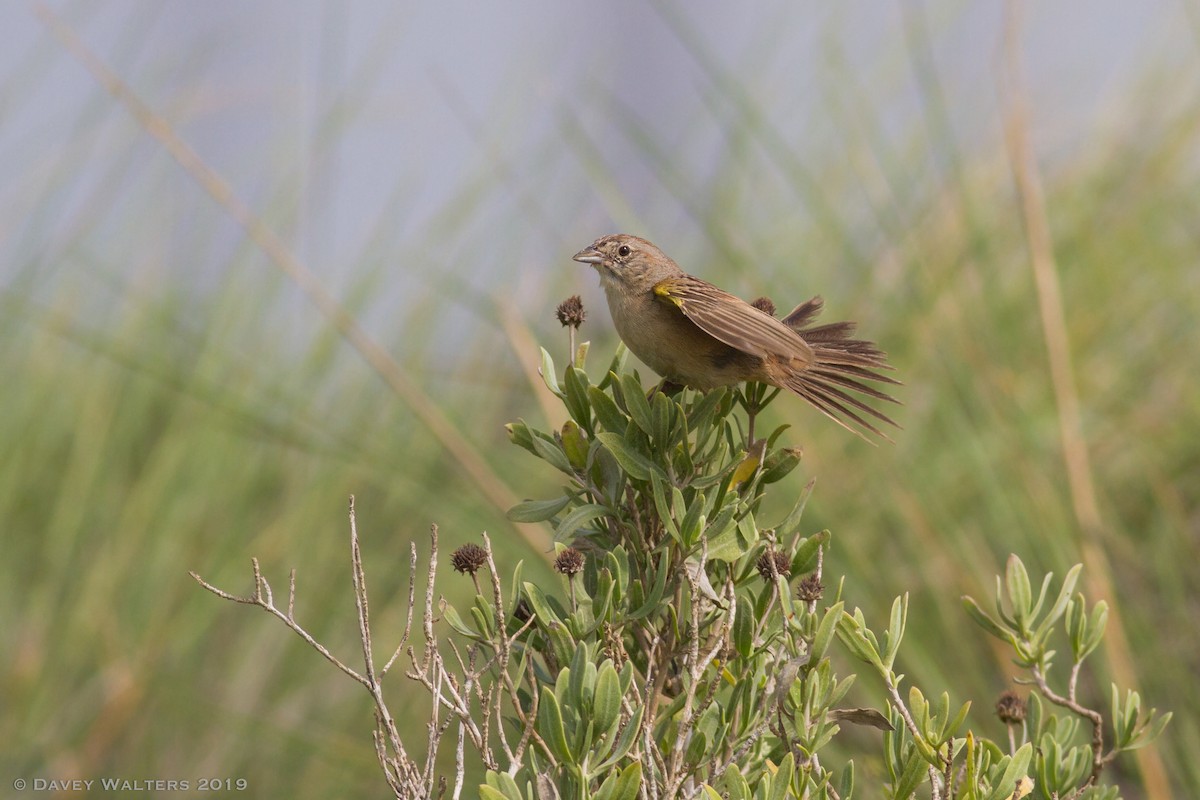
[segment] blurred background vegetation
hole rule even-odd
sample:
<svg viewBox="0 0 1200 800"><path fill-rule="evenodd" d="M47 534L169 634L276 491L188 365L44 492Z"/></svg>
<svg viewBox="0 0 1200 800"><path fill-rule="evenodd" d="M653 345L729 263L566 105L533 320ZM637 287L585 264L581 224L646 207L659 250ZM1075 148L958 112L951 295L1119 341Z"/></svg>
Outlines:
<svg viewBox="0 0 1200 800"><path fill-rule="evenodd" d="M925 689L975 701L974 724L1001 735L990 708L1014 669L961 612L959 595L987 596L1008 552L1060 576L1090 548L1112 567L1092 581L1121 612L1108 657L1129 658L1145 703L1178 712L1153 754L1118 764L1127 797L1200 794L1200 668L1198 539L1200 535L1200 335L1200 103L1196 4L1039 3L1020 27L1030 101L1025 123L1038 155L1101 527L1085 531L1073 507L1026 234L1004 139L1002 4L773 4L759 16L673 4L595 6L523 3L522 14L457 20L430 11L312 3L200 12L190 5L55 4L59 30L23 3L6 6L1 100L0 447L0 770L4 778L246 778L255 796L380 795L368 698L280 626L200 591L188 569L231 591L249 590L252 554L281 592L297 568L299 620L346 659L357 647L347 554L346 497L356 494L380 650L401 627L409 542L427 552L427 525L440 524L445 552L489 530L505 564L552 583L543 555L504 520L504 498L549 497L556 477L505 440L502 424L518 417L546 425L544 391L533 377L539 341L563 361L567 338L552 318L559 298L583 293L596 367L616 344L593 274L568 257L600 234L621 230L651 237L689 270L750 298L767 293L782 307L822 293L829 317L850 318L889 351L905 383L897 445L871 448L797 403L776 402L770 411L807 455L792 490L817 477L808 523L835 534L827 575L847 575L848 601L879 622L897 592L913 593L904 671ZM64 41L75 34L219 173L399 365L403 391L375 370L236 222L88 72ZM396 677L393 710L410 715L418 742L425 700ZM1083 687L1092 705L1106 709L1109 672ZM441 589L451 598L471 587L444 567Z"/></svg>

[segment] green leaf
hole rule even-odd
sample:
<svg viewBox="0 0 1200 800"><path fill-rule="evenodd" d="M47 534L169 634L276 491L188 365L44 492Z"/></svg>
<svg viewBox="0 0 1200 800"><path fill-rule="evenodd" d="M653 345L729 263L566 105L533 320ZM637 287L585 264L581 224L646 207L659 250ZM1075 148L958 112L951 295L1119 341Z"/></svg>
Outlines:
<svg viewBox="0 0 1200 800"><path fill-rule="evenodd" d="M563 393L558 383L556 369L552 358L545 348L540 348L541 354L541 364L539 369L539 373L542 377L545 384L552 393L561 398L564 397Z"/></svg>
<svg viewBox="0 0 1200 800"><path fill-rule="evenodd" d="M580 427L574 420L567 420L564 424L560 433L560 439L564 452L573 468L578 471L585 469L590 448L590 443Z"/></svg>
<svg viewBox="0 0 1200 800"><path fill-rule="evenodd" d="M622 695L627 694L632 683L634 675L634 668L632 662L626 661L622 667L619 674L621 691Z"/></svg>
<svg viewBox="0 0 1200 800"><path fill-rule="evenodd" d="M750 788L740 769L736 763L731 763L724 775L725 784L726 788L729 793L729 800L751 800L752 796Z"/></svg>
<svg viewBox="0 0 1200 800"><path fill-rule="evenodd" d="M783 433L787 431L792 426L789 424L782 424L772 431L772 432L767 439L767 444L768 448L773 448ZM771 393L771 399L781 391L777 388ZM761 406L765 407L766 403Z"/></svg>
<svg viewBox="0 0 1200 800"><path fill-rule="evenodd" d="M838 780L838 793L840 800L851 800L853 795L854 781L854 765L852 760L849 760L844 767Z"/></svg>
<svg viewBox="0 0 1200 800"><path fill-rule="evenodd" d="M1147 746L1156 740L1163 732L1173 716L1173 712L1168 712L1161 715L1157 715L1157 709L1151 709L1147 718L1147 723L1140 728L1130 742L1125 745L1124 750L1135 750Z"/></svg>
<svg viewBox="0 0 1200 800"><path fill-rule="evenodd" d="M552 622L562 624L562 618L552 606L548 599L539 586L526 581L523 585L524 595L533 609L539 624L543 626L549 626Z"/></svg>
<svg viewBox="0 0 1200 800"><path fill-rule="evenodd" d="M494 633L494 612L480 596L476 596L475 603L470 610L471 615L478 629L483 632L483 638L490 640Z"/></svg>
<svg viewBox="0 0 1200 800"><path fill-rule="evenodd" d="M589 649L586 643L577 648L570 665L563 703L584 714L592 702L594 684L590 687L587 680L588 676L587 666L592 666L589 659L590 655Z"/></svg>
<svg viewBox="0 0 1200 800"><path fill-rule="evenodd" d="M632 747L641 731L641 724L645 706L640 704L635 707L633 716L625 725L612 750L607 758L595 767L597 772L611 767L627 754Z"/></svg>
<svg viewBox="0 0 1200 800"><path fill-rule="evenodd" d="M723 388L710 391L700 396L697 402L693 404L688 414L688 424L690 429L700 432L709 426L714 418L727 394L727 390Z"/></svg>
<svg viewBox="0 0 1200 800"><path fill-rule="evenodd" d="M607 733L619 717L621 698L620 679L610 659L606 660L601 666L597 676L593 704L593 716L597 730L603 734Z"/></svg>
<svg viewBox="0 0 1200 800"><path fill-rule="evenodd" d="M514 522L532 523L545 521L555 517L572 499L569 495L548 500L528 500L517 504L508 510L506 514L507 519Z"/></svg>
<svg viewBox="0 0 1200 800"><path fill-rule="evenodd" d="M576 764L575 758L568 745L561 711L558 700L553 691L548 686L541 686L538 713L535 727L551 752L560 763L569 764Z"/></svg>
<svg viewBox="0 0 1200 800"><path fill-rule="evenodd" d="M893 786L892 797L897 798L908 798L913 795L925 776L926 770L926 764L914 748L905 756L903 772Z"/></svg>
<svg viewBox="0 0 1200 800"><path fill-rule="evenodd" d="M567 366L564 383L565 387L564 403L573 420L585 429L592 430L591 415L591 407L588 397L588 389L589 385L586 373L572 366Z"/></svg>
<svg viewBox="0 0 1200 800"><path fill-rule="evenodd" d="M839 639L855 657L873 665L881 672L885 672L876 644L868 637L868 633L859 618L844 611L838 621L837 631Z"/></svg>
<svg viewBox="0 0 1200 800"><path fill-rule="evenodd" d="M1086 633L1082 640L1079 650L1075 655L1075 661L1081 661L1094 651L1101 641L1105 632L1108 615L1107 603L1103 600L1099 600L1094 607L1088 622Z"/></svg>
<svg viewBox="0 0 1200 800"><path fill-rule="evenodd" d="M572 635L567 624L559 623L551 623L545 627L545 633L548 638L559 663L564 663L570 660L577 648L577 640Z"/></svg>
<svg viewBox="0 0 1200 800"><path fill-rule="evenodd" d="M773 452L763 462L763 469L761 477L761 485L768 485L778 482L788 475L799 465L803 452L802 448L784 448Z"/></svg>
<svg viewBox="0 0 1200 800"><path fill-rule="evenodd" d="M1131 741L1137 724L1140 705L1140 697L1137 692L1128 691L1125 708L1121 707L1119 690L1116 684L1111 684L1112 700L1112 723L1114 730L1114 745L1119 748Z"/></svg>
<svg viewBox="0 0 1200 800"><path fill-rule="evenodd" d="M657 467L643 455L629 445L624 436L611 432L599 432L596 437L614 457L623 470L630 476L635 479L644 481L649 479L651 472L657 471Z"/></svg>
<svg viewBox="0 0 1200 800"><path fill-rule="evenodd" d="M643 607L645 603L645 588L643 582L640 578L636 578L630 581L628 592L628 608L639 609Z"/></svg>
<svg viewBox="0 0 1200 800"><path fill-rule="evenodd" d="M1009 557L1006 567L1005 581L1014 621L1021 633L1026 633L1032 611L1032 591L1028 574L1022 561L1014 554Z"/></svg>
<svg viewBox="0 0 1200 800"><path fill-rule="evenodd" d="M486 775L486 786L481 788L481 796L489 796L483 794L482 789L500 790L500 796L506 800L524 800L520 790L514 778L506 773L489 770Z"/></svg>
<svg viewBox="0 0 1200 800"><path fill-rule="evenodd" d="M651 473L650 476L653 499L655 503L655 507L660 519L670 536L679 539L679 529L674 518L672 507L666 496L666 478L662 477L656 473Z"/></svg>
<svg viewBox="0 0 1200 800"><path fill-rule="evenodd" d="M447 605L443 611L443 617L453 630L462 635L472 639L480 639L484 638L479 632L466 625L456 610L453 606Z"/></svg>
<svg viewBox="0 0 1200 800"><path fill-rule="evenodd" d="M509 423L504 426L510 441L536 455L532 445L533 435L527 424L522 420L518 420L517 422Z"/></svg>
<svg viewBox="0 0 1200 800"><path fill-rule="evenodd" d="M603 445L601 441L594 439L589 449L589 459L592 465L588 473L594 483L601 491L604 500L614 507L620 504L623 497L627 481L626 476L614 456Z"/></svg>
<svg viewBox="0 0 1200 800"><path fill-rule="evenodd" d="M1032 605L1030 613L1030 617L1031 621L1037 618L1048 592L1053 577L1052 573L1048 573L1044 576L1037 600Z"/></svg>
<svg viewBox="0 0 1200 800"><path fill-rule="evenodd" d="M738 505L736 501L725 504L724 508L709 522L704 533L708 543L708 561L716 561L733 562L740 558L746 551L734 520Z"/></svg>
<svg viewBox="0 0 1200 800"><path fill-rule="evenodd" d="M532 440L532 444L535 454L566 474L571 475L575 474L574 470L562 449L557 443L552 443L536 435Z"/></svg>
<svg viewBox="0 0 1200 800"><path fill-rule="evenodd" d="M1035 632L1035 637L1040 639L1046 636L1053 625L1060 619L1067 607L1082 568L1082 564L1076 564L1068 572L1064 578L1063 584L1055 602ZM1047 580L1052 576L1047 575Z"/></svg>
<svg viewBox="0 0 1200 800"><path fill-rule="evenodd" d="M1028 774L1029 764L1033 756L1033 746L1031 742L1026 742L1010 757L1006 757L997 764L1003 767L1003 773L993 784L990 792L984 796L984 800L1007 800L1011 798L1016 787L1017 781Z"/></svg>
<svg viewBox="0 0 1200 800"><path fill-rule="evenodd" d="M923 734L927 733L929 727L929 705L920 689L914 685L909 690L908 705L912 716L919 731Z"/></svg>
<svg viewBox="0 0 1200 800"><path fill-rule="evenodd" d="M635 620L640 619L648 615L657 609L665 592L667 580L670 572L670 564L669 553L664 550L661 555L658 564L655 584L642 606L629 614L629 620Z"/></svg>
<svg viewBox="0 0 1200 800"><path fill-rule="evenodd" d="M817 662L823 658L836 631L838 622L842 616L844 605L843 601L836 604L826 609L814 635L811 646L810 657L813 662Z"/></svg>
<svg viewBox="0 0 1200 800"><path fill-rule="evenodd" d="M623 437L628 426L629 419L619 408L615 401L605 392L593 385L587 388L587 395L592 407L601 426L607 431L618 434Z"/></svg>
<svg viewBox="0 0 1200 800"><path fill-rule="evenodd" d="M493 788L486 785L479 785L479 797L483 800L513 800L505 794ZM517 799L520 800L519 794Z"/></svg>
<svg viewBox="0 0 1200 800"><path fill-rule="evenodd" d="M793 753L789 752L784 758L773 778L770 791L767 800L784 800L788 795L795 766Z"/></svg>
<svg viewBox="0 0 1200 800"><path fill-rule="evenodd" d="M755 624L753 617L751 603L745 595L738 595L737 600L732 635L735 648L738 654L743 658L749 658L753 650L753 640Z"/></svg>
<svg viewBox="0 0 1200 800"><path fill-rule="evenodd" d="M752 512L748 512L737 522L736 529L739 536L739 540L744 552L748 551L757 544L759 537L759 532Z"/></svg>
<svg viewBox="0 0 1200 800"><path fill-rule="evenodd" d="M522 596L521 589L522 584L521 579L523 568L523 561L518 561L514 569L510 585L510 595L508 613L510 617L514 614Z"/></svg>
<svg viewBox="0 0 1200 800"><path fill-rule="evenodd" d="M685 548L690 552L691 548L699 542L700 533L703 529L703 509L704 505L702 496L697 495L687 508L682 521L680 523L680 538Z"/></svg>
<svg viewBox="0 0 1200 800"><path fill-rule="evenodd" d="M707 755L709 746L708 737L704 732L694 729L686 746L684 757L686 762L691 763L700 763Z"/></svg>
<svg viewBox="0 0 1200 800"><path fill-rule="evenodd" d="M944 726L943 743L956 735L958 731L964 723L969 712L971 705L970 700L963 703L955 717Z"/></svg>
<svg viewBox="0 0 1200 800"><path fill-rule="evenodd" d="M592 599L592 606L595 624L599 625L607 621L614 594L615 585L612 570L606 566L598 570L596 576L596 589Z"/></svg>
<svg viewBox="0 0 1200 800"><path fill-rule="evenodd" d="M604 506L596 504L584 504L575 508L560 521L555 531L555 540L569 542L578 530L590 521L609 514L609 510Z"/></svg>
<svg viewBox="0 0 1200 800"><path fill-rule="evenodd" d="M815 478L809 481L801 492L795 504L789 513L781 522L774 526L780 539L792 535L798 529L808 500L811 496L815 483Z"/></svg>
<svg viewBox="0 0 1200 800"><path fill-rule="evenodd" d="M650 405L646 398L645 391L636 376L632 374L621 375L621 394L627 411L637 426L648 435L654 435L654 423Z"/></svg>
<svg viewBox="0 0 1200 800"><path fill-rule="evenodd" d="M617 547L606 554L606 564L611 556L612 562L611 568L614 572L617 586L622 593L628 592L631 569L628 552L623 545L617 545Z"/></svg>
<svg viewBox="0 0 1200 800"><path fill-rule="evenodd" d="M819 549L829 543L832 534L827 530L823 530L802 540L792 560L790 570L791 575L802 575L815 569ZM777 527L777 534L781 534L782 529Z"/></svg>
<svg viewBox="0 0 1200 800"><path fill-rule="evenodd" d="M613 795L607 800L636 800L641 787L642 775L640 762L633 762L622 771L617 779Z"/></svg>
<svg viewBox="0 0 1200 800"><path fill-rule="evenodd" d="M656 444L661 448L669 446L671 442L671 434L674 419L675 405L673 401L660 391L655 393L651 404L652 428L651 434Z"/></svg>
<svg viewBox="0 0 1200 800"><path fill-rule="evenodd" d="M981 608L975 600L969 596L962 596L962 601L967 612L980 626L997 638L1012 643L1014 639L1012 632L1006 628Z"/></svg>
<svg viewBox="0 0 1200 800"><path fill-rule="evenodd" d="M600 384L600 388L605 388L618 379L618 376L624 372L626 362L628 358L628 349L624 342L618 342L617 348L604 378Z"/></svg>
<svg viewBox="0 0 1200 800"><path fill-rule="evenodd" d="M884 651L881 659L885 667L890 671L893 667L894 661L904 634L906 624L908 604L908 594L904 592L902 596L895 598L891 610L889 624L886 634Z"/></svg>

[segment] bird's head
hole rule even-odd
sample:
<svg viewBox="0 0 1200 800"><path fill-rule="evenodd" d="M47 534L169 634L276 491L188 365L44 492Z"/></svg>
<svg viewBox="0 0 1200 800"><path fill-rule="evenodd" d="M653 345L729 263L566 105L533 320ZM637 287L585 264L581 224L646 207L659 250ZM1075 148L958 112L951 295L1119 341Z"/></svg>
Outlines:
<svg viewBox="0 0 1200 800"><path fill-rule="evenodd" d="M679 266L648 240L628 234L613 234L602 237L573 256L573 260L592 265L599 273L601 284L607 289L650 291L659 281L683 273Z"/></svg>

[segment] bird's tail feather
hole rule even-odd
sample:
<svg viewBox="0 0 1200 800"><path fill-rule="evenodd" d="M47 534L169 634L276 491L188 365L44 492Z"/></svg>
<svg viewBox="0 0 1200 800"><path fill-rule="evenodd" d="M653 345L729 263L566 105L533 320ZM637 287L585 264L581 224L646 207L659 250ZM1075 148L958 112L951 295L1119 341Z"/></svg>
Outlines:
<svg viewBox="0 0 1200 800"><path fill-rule="evenodd" d="M809 325L820 313L823 303L821 297L815 297L793 310L783 321L797 332L812 349L814 360L810 367L790 377L786 386L840 425L869 441L864 430L891 442L875 421L898 427L896 422L851 393L856 393L887 402L900 403L893 396L863 381L899 385L899 381L879 372L894 369L887 362L887 355L871 342L853 338L855 327L853 322L842 322L813 326Z"/></svg>

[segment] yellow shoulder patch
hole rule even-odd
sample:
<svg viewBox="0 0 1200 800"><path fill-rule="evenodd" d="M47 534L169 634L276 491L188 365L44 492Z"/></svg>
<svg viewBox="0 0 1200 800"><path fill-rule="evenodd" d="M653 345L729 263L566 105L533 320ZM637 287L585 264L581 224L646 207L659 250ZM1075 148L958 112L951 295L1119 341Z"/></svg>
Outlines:
<svg viewBox="0 0 1200 800"><path fill-rule="evenodd" d="M675 293L677 286L671 279L666 279L656 284L653 288L655 295L662 299L666 300L681 308L683 304L683 299Z"/></svg>

